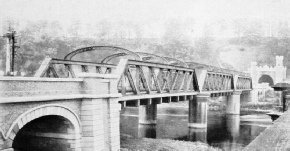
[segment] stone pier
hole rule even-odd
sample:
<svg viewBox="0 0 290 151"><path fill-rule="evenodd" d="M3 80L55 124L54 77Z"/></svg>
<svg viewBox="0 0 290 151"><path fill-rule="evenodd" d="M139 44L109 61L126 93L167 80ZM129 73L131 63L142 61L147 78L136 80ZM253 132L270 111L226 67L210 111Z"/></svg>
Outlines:
<svg viewBox="0 0 290 151"><path fill-rule="evenodd" d="M149 105L140 105L139 108L139 124L156 124L157 110L157 104L151 104Z"/></svg>
<svg viewBox="0 0 290 151"><path fill-rule="evenodd" d="M207 116L208 104L208 100L210 96L210 94L208 93L199 93L198 95L194 95L189 101L189 120L188 127L195 128L206 128L207 126Z"/></svg>
<svg viewBox="0 0 290 151"><path fill-rule="evenodd" d="M240 113L240 98L242 91L234 91L233 94L228 96L227 100L226 113L229 114L234 114L239 115Z"/></svg>

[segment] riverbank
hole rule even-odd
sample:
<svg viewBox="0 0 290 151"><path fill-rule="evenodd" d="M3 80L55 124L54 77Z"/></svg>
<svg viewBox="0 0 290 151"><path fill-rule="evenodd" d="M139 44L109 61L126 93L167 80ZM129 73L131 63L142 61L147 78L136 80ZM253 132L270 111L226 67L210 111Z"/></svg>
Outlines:
<svg viewBox="0 0 290 151"><path fill-rule="evenodd" d="M219 148L226 150L230 150L235 149L240 150L257 136L270 124L272 123L271 119L263 113L272 106L264 104L256 105L249 104L243 106L248 109L245 114L241 114L241 116L226 116L224 110L215 110L214 108L222 109L214 106L212 111L209 107L208 118L208 129L205 131L189 131L187 126L188 122L188 101L180 102L166 104L162 104L158 105L157 113L158 117L158 125L152 129L151 127L139 127L138 122L138 107L129 107L121 113L121 118L123 122L121 123L122 135L127 136L121 139L121 146L123 151L140 150L169 150L167 151L176 150L220 150ZM157 132L160 139L140 138L139 133L144 135L146 133L150 138L156 137ZM205 139L208 144L199 142L191 142L197 140L201 141ZM251 110L256 110L254 115L249 112L254 112ZM240 137L236 137L238 133Z"/></svg>
<svg viewBox="0 0 290 151"><path fill-rule="evenodd" d="M121 136L121 151L153 151L151 150L158 151L173 151L171 150L178 151L221 151L221 149L212 147L204 143L198 142L190 142L173 140L165 139L160 139L140 138L130 138L125 136Z"/></svg>
<svg viewBox="0 0 290 151"><path fill-rule="evenodd" d="M263 151L264 150L279 150L286 151L290 150L290 141L289 137L290 129L290 121L289 119L290 115L290 111L286 111L269 127L264 131L253 141L247 146L244 149L244 151L248 151L259 150Z"/></svg>

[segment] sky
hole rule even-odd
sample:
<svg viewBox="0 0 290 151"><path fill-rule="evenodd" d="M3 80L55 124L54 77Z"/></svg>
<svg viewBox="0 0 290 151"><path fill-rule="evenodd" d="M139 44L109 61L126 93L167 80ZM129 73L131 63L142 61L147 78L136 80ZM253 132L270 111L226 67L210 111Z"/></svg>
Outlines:
<svg viewBox="0 0 290 151"><path fill-rule="evenodd" d="M290 15L290 0L0 0L0 18L12 18L18 20L53 20L65 22L68 22L72 20L79 20L86 23L97 20L105 19L112 20L147 21L159 19L174 18L186 18L191 17L200 19L205 22L219 18L223 18L228 19L238 17L251 17L279 19L289 19Z"/></svg>
<svg viewBox="0 0 290 151"><path fill-rule="evenodd" d="M290 22L290 0L0 0L0 30L1 28L1 24L4 20L11 19L20 23L27 21L41 21L45 20L50 21L56 21L62 24L69 26L72 22L77 21L84 25L91 23L93 24L102 20L113 21L119 22L117 21L135 22L141 24L148 24L144 30L148 33L148 37L156 37L156 33L160 33L157 37L162 35L163 22L168 19L175 18L182 19L193 18L200 23L199 29L202 29L204 25L220 20L227 22L237 18L260 19L269 21L284 20ZM202 30L195 30L195 32L200 32L202 35ZM1 36L4 31L0 31Z"/></svg>

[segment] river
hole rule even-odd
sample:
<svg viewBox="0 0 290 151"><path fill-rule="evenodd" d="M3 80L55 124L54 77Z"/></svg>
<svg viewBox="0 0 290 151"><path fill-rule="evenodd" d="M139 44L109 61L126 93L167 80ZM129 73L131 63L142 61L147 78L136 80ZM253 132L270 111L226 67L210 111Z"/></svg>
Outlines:
<svg viewBox="0 0 290 151"><path fill-rule="evenodd" d="M120 117L120 130L121 134L137 138L147 137L148 138L158 138L179 140L188 141L200 141L208 144L211 146L220 148L224 150L240 150L250 143L254 139L264 130L270 125L272 124L271 118L264 114L238 115L227 115L221 111L208 111L208 125L206 129L198 129L188 128L188 116L185 108L174 108L174 112L167 113L158 111L157 120L157 125L138 125L138 108L129 107L122 110Z"/></svg>

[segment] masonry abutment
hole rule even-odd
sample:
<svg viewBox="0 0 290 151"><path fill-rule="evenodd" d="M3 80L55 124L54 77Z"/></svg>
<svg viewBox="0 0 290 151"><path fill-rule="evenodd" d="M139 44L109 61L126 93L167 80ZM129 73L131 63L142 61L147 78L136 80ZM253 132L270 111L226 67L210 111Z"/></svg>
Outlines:
<svg viewBox="0 0 290 151"><path fill-rule="evenodd" d="M229 114L239 115L240 113L240 100L242 91L234 91L233 94L228 96L227 98L226 109L226 113Z"/></svg>
<svg viewBox="0 0 290 151"><path fill-rule="evenodd" d="M151 104L149 105L140 105L139 108L139 124L147 124L154 125L156 124L157 114L157 104Z"/></svg>
<svg viewBox="0 0 290 151"><path fill-rule="evenodd" d="M81 109L82 136L82 149L85 150L111 150L111 151L120 149L120 142L119 119L119 109L120 107L116 98L117 97L108 96L106 97L86 98L82 100ZM88 75L88 77L84 76L84 82L83 86L88 94L97 95L102 91L101 94L107 94L111 92L117 92L110 89L112 84L111 82L116 82L116 81L104 79L104 80ZM99 87L103 87L100 91Z"/></svg>
<svg viewBox="0 0 290 151"><path fill-rule="evenodd" d="M210 94L208 93L199 93L201 94L194 95L194 96L190 98L189 103L189 116L188 114L189 120L188 127L193 128L206 128L207 126L207 116L208 104L208 100L210 96Z"/></svg>

